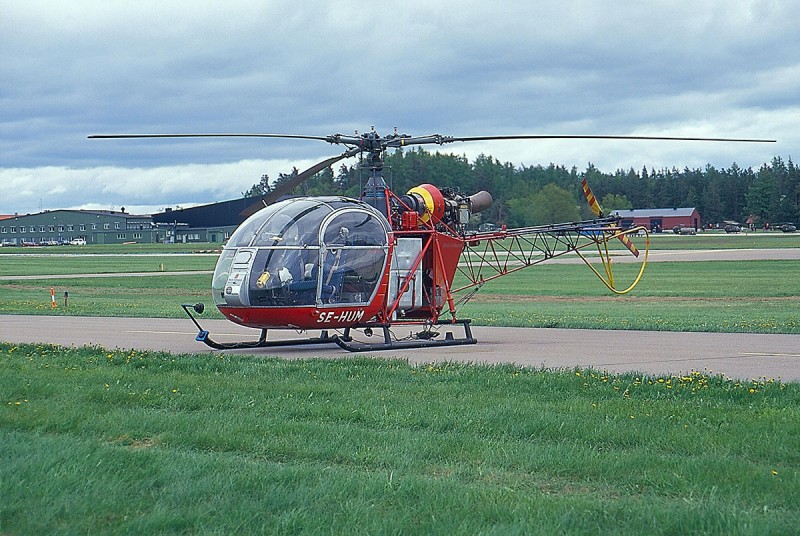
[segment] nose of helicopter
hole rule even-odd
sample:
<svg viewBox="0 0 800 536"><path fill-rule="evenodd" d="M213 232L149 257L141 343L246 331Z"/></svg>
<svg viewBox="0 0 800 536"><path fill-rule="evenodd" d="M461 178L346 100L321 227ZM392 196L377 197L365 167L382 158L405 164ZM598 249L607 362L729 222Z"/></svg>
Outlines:
<svg viewBox="0 0 800 536"><path fill-rule="evenodd" d="M218 261L212 285L212 291L217 307L235 322L258 327L289 327L305 329L333 322L354 322L362 318L373 302L388 260L390 227L383 215L371 206L358 200L337 197L315 198L302 197L287 200L265 208L247 219L232 236Z"/></svg>

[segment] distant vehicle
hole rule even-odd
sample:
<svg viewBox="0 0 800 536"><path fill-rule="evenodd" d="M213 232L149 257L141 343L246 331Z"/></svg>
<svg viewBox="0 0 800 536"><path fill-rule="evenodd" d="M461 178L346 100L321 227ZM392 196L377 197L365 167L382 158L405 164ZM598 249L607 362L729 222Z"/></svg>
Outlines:
<svg viewBox="0 0 800 536"><path fill-rule="evenodd" d="M794 232L797 230L795 225L791 223L785 223L780 226L780 230L783 232L787 233Z"/></svg>
<svg viewBox="0 0 800 536"><path fill-rule="evenodd" d="M697 230L693 227L681 224L674 227L673 226L673 230L674 234L685 235L695 235Z"/></svg>
<svg viewBox="0 0 800 536"><path fill-rule="evenodd" d="M85 239L83 238L78 238L71 240L68 244L73 245L83 246L87 244Z"/></svg>
<svg viewBox="0 0 800 536"><path fill-rule="evenodd" d="M741 232L741 228L739 225L735 224L729 224L724 227L725 232L728 233L737 233Z"/></svg>

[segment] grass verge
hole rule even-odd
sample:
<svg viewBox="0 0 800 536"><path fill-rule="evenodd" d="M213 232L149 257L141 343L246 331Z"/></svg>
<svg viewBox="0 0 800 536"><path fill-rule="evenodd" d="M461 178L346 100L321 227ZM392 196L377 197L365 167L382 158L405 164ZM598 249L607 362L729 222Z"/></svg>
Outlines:
<svg viewBox="0 0 800 536"><path fill-rule="evenodd" d="M0 276L31 275L96 274L150 272L163 272L213 270L218 256L214 254L184 254L176 253L165 255L152 254L140 255L133 254L119 255L72 255L68 256L58 255L17 255L0 257Z"/></svg>
<svg viewBox="0 0 800 536"><path fill-rule="evenodd" d="M796 261L711 261L707 262L671 262L651 263L638 287L629 295L613 296L581 265L542 265L508 275L486 284L474 298L458 310L461 317L472 318L476 325L500 325L504 326L768 333L800 333L800 282ZM99 278L15 280L0 280L0 313L96 316L183 317L179 304L202 301L211 306L210 275L164 275L145 277L120 276ZM635 266L620 263L615 270L623 280ZM208 306L204 318L222 318L214 307ZM51 308L50 287L56 294L58 308ZM63 292L69 292L68 308L63 306Z"/></svg>
<svg viewBox="0 0 800 536"><path fill-rule="evenodd" d="M796 530L800 517L800 385L763 379L742 383L698 371L683 377L616 376L589 370L555 372L506 366L489 367L447 363L414 367L404 362L370 359L288 361L220 355L184 356L147 352L0 344L0 448L3 453L0 483L0 532L13 534L134 533L337 533L357 531L365 533L676 534L786 534Z"/></svg>

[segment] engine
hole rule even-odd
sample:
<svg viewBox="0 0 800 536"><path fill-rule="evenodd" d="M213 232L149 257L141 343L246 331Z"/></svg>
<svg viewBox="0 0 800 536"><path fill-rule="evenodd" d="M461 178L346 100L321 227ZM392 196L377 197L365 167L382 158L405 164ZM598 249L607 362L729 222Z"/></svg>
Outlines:
<svg viewBox="0 0 800 536"><path fill-rule="evenodd" d="M455 188L438 188L430 184L423 184L410 189L404 196L399 198L397 213L399 217L399 228L410 230L418 227L419 222L430 223L436 226L443 225L455 230L462 230L468 224L471 215L487 209L492 205L493 200L491 194L486 191L480 191L470 196L465 195Z"/></svg>

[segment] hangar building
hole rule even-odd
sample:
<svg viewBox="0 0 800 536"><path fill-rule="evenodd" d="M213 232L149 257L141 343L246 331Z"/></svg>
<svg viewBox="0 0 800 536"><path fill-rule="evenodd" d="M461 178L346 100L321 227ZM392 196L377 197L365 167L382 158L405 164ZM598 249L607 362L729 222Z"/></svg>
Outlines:
<svg viewBox="0 0 800 536"><path fill-rule="evenodd" d="M677 226L690 227L698 230L701 225L701 218L697 209L693 207L689 208L649 209L642 209L620 210L614 212L619 214L622 219L621 223L623 227L628 227L641 225L647 228L652 232L660 232L663 230L671 230Z"/></svg>
<svg viewBox="0 0 800 536"><path fill-rule="evenodd" d="M200 242L221 243L227 240L232 232L247 218L240 213L252 205L259 198L249 197L183 209L167 210L152 216L153 222L158 226L167 229L168 241L183 242Z"/></svg>
<svg viewBox="0 0 800 536"><path fill-rule="evenodd" d="M0 243L4 245L39 245L68 243L75 239L84 239L87 244L110 244L130 242L145 243L163 242L166 231L156 228L150 215L134 215L126 213L123 209L119 211L64 210L55 210L32 214L7 216L0 221Z"/></svg>
<svg viewBox="0 0 800 536"><path fill-rule="evenodd" d="M69 243L73 239L83 239L89 244L180 242L184 243L195 242L223 243L246 217L241 213L260 201L260 197L249 197L183 209L168 209L164 212L151 215L133 215L126 212L124 208L119 211L83 210L54 210L33 214L0 216L0 245L40 245Z"/></svg>

